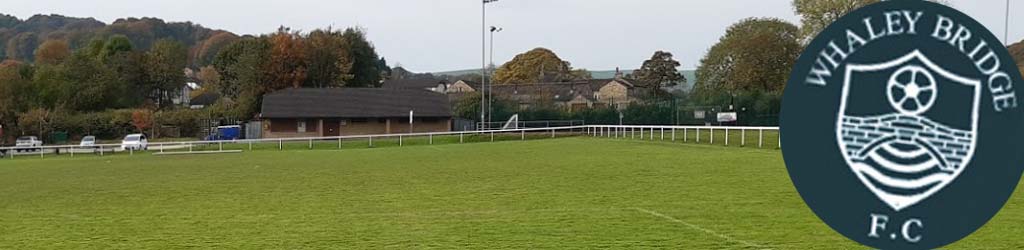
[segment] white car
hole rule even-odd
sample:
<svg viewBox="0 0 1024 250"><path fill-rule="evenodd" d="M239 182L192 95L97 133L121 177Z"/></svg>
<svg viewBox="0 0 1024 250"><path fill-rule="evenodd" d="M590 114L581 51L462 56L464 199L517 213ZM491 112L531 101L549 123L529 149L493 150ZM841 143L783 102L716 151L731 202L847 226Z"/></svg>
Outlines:
<svg viewBox="0 0 1024 250"><path fill-rule="evenodd" d="M148 146L148 141L145 135L141 134L129 134L122 140L121 147L122 150L147 150Z"/></svg>
<svg viewBox="0 0 1024 250"><path fill-rule="evenodd" d="M86 136L82 138L82 139L79 146L83 148L87 148L94 147L96 143L96 139L95 136Z"/></svg>
<svg viewBox="0 0 1024 250"><path fill-rule="evenodd" d="M21 136L16 139L16 143L15 147L17 152L38 150L43 144L41 140L40 140L35 136Z"/></svg>

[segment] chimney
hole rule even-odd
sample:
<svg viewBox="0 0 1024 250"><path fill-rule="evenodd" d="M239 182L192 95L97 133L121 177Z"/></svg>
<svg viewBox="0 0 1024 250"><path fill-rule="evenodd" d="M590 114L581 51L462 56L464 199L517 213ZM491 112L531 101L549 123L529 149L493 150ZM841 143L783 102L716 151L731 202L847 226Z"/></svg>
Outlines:
<svg viewBox="0 0 1024 250"><path fill-rule="evenodd" d="M619 67L616 67L615 71L615 75L614 78L617 79L621 79L623 78L623 74L620 70Z"/></svg>

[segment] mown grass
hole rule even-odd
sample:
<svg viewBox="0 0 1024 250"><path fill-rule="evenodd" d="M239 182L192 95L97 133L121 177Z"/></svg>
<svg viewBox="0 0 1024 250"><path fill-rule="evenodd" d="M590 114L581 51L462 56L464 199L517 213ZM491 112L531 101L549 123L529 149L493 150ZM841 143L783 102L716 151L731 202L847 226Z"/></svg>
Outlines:
<svg viewBox="0 0 1024 250"><path fill-rule="evenodd" d="M300 145L233 154L160 156L145 154L74 158L57 157L0 160L0 249L170 249L195 248L268 249L325 248L444 248L511 249L551 248L798 249L850 249L859 247L822 224L802 202L790 183L778 150L728 147L667 141L616 140L581 137L520 141L516 134L493 143L450 143L427 145L410 140L411 146L382 146L373 149L357 148L358 141L340 151L321 144L311 151ZM1020 249L1024 244L1020 236L1024 202L1018 194L990 224L953 248L976 249Z"/></svg>

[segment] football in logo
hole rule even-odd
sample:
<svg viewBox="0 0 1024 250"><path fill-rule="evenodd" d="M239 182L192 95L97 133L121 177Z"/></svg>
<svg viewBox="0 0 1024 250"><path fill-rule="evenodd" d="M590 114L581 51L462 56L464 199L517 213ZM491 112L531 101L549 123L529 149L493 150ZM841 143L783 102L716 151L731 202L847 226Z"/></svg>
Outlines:
<svg viewBox="0 0 1024 250"><path fill-rule="evenodd" d="M1022 113L1015 88L1024 84L1015 63L1002 43L977 21L950 7L921 0L896 0L877 3L859 9L837 20L810 42L796 64L785 89L780 124L784 159L792 181L805 202L825 223L848 238L872 247L886 249L929 249L944 246L967 236L982 226L1002 208L1019 182L1024 165L1021 146Z"/></svg>

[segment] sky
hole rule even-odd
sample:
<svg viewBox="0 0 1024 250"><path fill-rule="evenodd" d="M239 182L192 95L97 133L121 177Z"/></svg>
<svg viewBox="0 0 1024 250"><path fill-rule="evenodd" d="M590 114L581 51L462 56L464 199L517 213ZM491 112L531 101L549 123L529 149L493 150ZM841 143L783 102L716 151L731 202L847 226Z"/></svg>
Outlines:
<svg viewBox="0 0 1024 250"><path fill-rule="evenodd" d="M293 0L283 1L237 0L5 0L0 12L25 19L35 14L57 14L79 17L92 17L107 23L123 17L155 17L170 21L190 21L211 28L225 30L240 34L259 34L273 32L281 25L304 31L331 26L338 28L357 26L364 28L379 54L385 57L392 66L400 65L414 72L432 72L479 68L482 62L481 0ZM728 26L748 17L776 17L798 25L799 21L791 6L790 0L500 0L487 5L487 24L504 28L494 36L494 62L500 64L529 49L543 47L553 50L564 60L571 62L573 67L593 70L630 69L638 67L658 49L672 52L685 70L696 68L701 57L725 32ZM975 18L999 37L1003 37L1006 0L949 0L952 6ZM1018 14L1018 18L1010 20L1010 41L1024 40L1024 16ZM1024 9L1024 0L1011 0L1011 9Z"/></svg>

